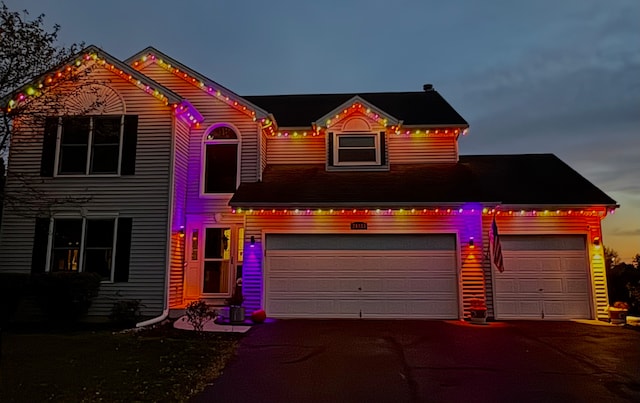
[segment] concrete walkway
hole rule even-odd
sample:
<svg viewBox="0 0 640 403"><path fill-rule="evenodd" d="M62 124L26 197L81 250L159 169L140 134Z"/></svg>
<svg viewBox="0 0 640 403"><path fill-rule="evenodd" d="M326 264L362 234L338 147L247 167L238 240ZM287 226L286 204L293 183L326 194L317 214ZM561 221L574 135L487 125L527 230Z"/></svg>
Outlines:
<svg viewBox="0 0 640 403"><path fill-rule="evenodd" d="M283 320L254 327L243 340L237 357L216 382L195 398L195 402L543 402L640 401L640 331L596 322L587 323L567 322L504 322L481 326L455 321Z"/></svg>

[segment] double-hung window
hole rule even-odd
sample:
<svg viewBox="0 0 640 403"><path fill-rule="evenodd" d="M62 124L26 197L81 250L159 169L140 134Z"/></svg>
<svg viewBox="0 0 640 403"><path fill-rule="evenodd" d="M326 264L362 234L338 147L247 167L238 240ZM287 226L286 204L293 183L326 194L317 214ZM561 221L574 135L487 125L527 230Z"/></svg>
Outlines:
<svg viewBox="0 0 640 403"><path fill-rule="evenodd" d="M217 126L205 135L203 146L204 150L203 161L204 170L202 180L202 192L205 194L226 193L234 193L238 184L238 165L239 141L236 132L231 128L227 126Z"/></svg>
<svg viewBox="0 0 640 403"><path fill-rule="evenodd" d="M56 217L52 219L46 218L40 218L36 220L36 229L32 267L35 272L41 271L60 272L92 272L100 275L103 281L127 281L128 274L132 218L115 217L95 218ZM45 256L49 258L40 259Z"/></svg>
<svg viewBox="0 0 640 403"><path fill-rule="evenodd" d="M54 219L53 225L52 256L50 264L50 271L55 272L59 271L92 272L99 274L103 280L112 281L113 257L115 246L115 231L116 219L84 219L64 218L62 219Z"/></svg>
<svg viewBox="0 0 640 403"><path fill-rule="evenodd" d="M378 134L338 134L336 137L334 155L334 165L380 165L380 148Z"/></svg>
<svg viewBox="0 0 640 403"><path fill-rule="evenodd" d="M46 119L41 167L41 176L67 176L104 175L108 176L134 174L135 168L135 163L137 136L137 116L125 115L103 115L99 116L53 117Z"/></svg>

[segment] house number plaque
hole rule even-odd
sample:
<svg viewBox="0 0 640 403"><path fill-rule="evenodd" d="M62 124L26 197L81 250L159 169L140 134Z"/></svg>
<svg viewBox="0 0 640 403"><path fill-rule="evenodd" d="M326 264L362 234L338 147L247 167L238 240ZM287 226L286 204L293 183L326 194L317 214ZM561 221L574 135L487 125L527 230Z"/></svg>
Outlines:
<svg viewBox="0 0 640 403"><path fill-rule="evenodd" d="M365 222L352 222L350 226L351 230L367 230L367 223Z"/></svg>

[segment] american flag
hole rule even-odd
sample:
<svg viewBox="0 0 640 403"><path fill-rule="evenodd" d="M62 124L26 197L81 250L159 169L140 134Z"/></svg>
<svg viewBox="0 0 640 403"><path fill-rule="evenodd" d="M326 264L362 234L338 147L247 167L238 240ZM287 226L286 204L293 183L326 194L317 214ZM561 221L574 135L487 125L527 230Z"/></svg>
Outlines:
<svg viewBox="0 0 640 403"><path fill-rule="evenodd" d="M504 272L504 265L503 260L502 249L499 236L497 224L494 216L491 227L490 234L490 242L492 251L493 259L494 264L500 272Z"/></svg>

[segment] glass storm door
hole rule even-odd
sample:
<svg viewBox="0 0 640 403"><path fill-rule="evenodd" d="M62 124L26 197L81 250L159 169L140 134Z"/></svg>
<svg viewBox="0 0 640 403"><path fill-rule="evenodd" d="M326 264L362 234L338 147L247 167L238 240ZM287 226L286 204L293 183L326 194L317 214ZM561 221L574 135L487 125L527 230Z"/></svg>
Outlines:
<svg viewBox="0 0 640 403"><path fill-rule="evenodd" d="M231 295L233 288L237 283L238 278L242 277L242 263L244 228L239 226L231 226L233 227L213 228L205 228L205 232L203 262L203 271L202 294L214 294Z"/></svg>
<svg viewBox="0 0 640 403"><path fill-rule="evenodd" d="M230 294L231 232L231 228L205 228L204 260L203 285L203 294Z"/></svg>

